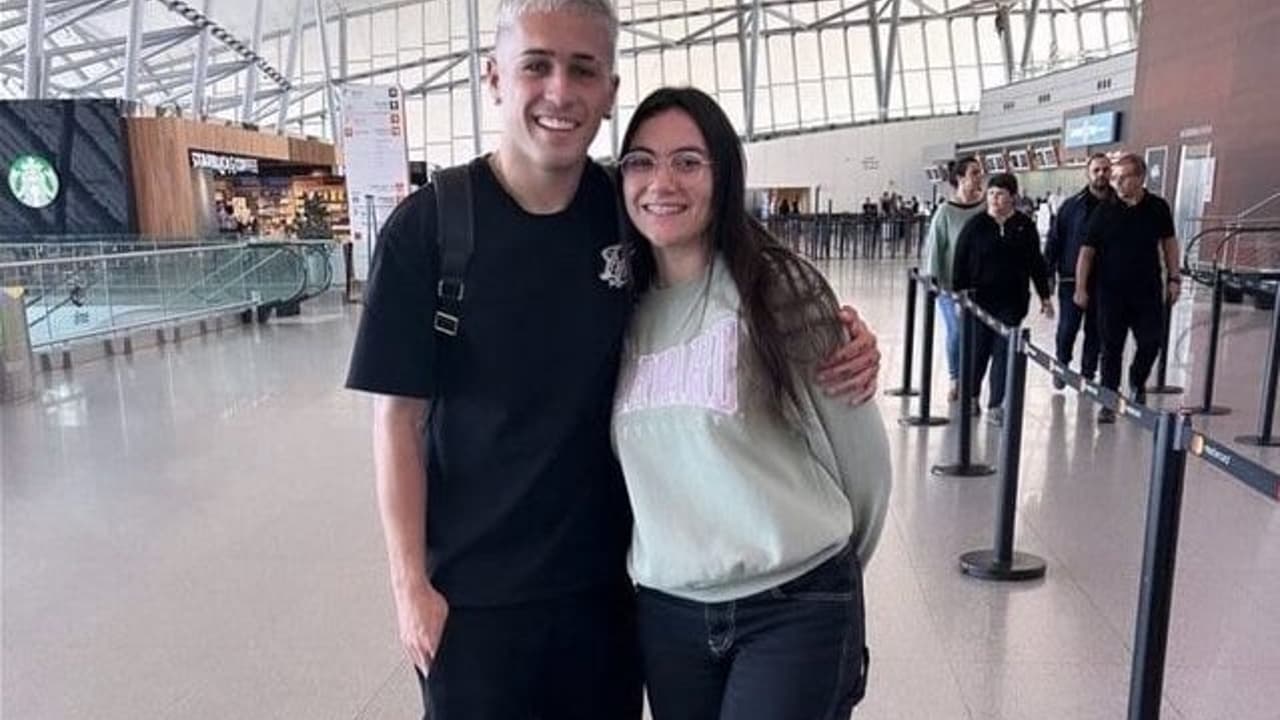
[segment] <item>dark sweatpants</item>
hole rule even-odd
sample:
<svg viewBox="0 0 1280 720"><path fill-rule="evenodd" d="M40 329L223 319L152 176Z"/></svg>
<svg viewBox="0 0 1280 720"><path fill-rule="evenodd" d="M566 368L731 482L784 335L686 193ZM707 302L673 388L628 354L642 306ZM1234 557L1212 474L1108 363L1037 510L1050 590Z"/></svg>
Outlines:
<svg viewBox="0 0 1280 720"><path fill-rule="evenodd" d="M1125 342L1130 331L1135 337L1137 348L1128 373L1129 391L1144 388L1161 349L1163 326L1163 304L1158 287L1143 291L1099 292L1097 299L1102 338L1101 385L1119 392Z"/></svg>

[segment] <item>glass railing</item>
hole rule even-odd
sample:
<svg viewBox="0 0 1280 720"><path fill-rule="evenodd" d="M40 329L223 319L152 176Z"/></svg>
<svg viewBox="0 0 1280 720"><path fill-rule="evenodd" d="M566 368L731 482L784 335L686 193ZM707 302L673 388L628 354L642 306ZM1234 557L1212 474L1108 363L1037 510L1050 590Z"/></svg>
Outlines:
<svg viewBox="0 0 1280 720"><path fill-rule="evenodd" d="M48 244L30 243L0 243L0 288L21 288L25 298L30 343L33 349L146 326L241 310L293 305L327 290L332 279L329 264L330 242L237 242L188 240L178 245L122 239L94 240L86 242Z"/></svg>

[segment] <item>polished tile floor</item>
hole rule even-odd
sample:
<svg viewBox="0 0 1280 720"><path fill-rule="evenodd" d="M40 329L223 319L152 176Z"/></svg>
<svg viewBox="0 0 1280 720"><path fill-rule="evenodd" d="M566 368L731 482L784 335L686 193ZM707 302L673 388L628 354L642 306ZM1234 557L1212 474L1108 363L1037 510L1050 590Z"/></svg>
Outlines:
<svg viewBox="0 0 1280 720"><path fill-rule="evenodd" d="M420 711L411 673L398 651L370 474L369 399L340 389L356 313L328 298L310 304L301 318L241 327L44 376L38 400L0 407L3 641L0 718L41 720L410 718ZM1046 579L1022 585L989 584L959 574L956 556L991 543L997 480L932 478L928 467L954 457L955 426L925 430L898 427L904 401L880 397L893 442L895 477L890 521L867 578L873 669L869 695L855 716L875 719L1112 720L1125 716L1150 454L1149 435L1128 424L1097 428L1091 408L1069 393L1053 393L1047 375L1031 367L1016 542L1050 566ZM1275 720L1280 714L1280 612L1280 505L1192 458L1189 462L1162 718L1189 720ZM1249 307L1228 308L1216 399L1236 412L1196 424L1225 441L1254 427L1269 317ZM826 267L841 296L859 307L878 329L885 356L883 386L896 385L902 352L903 263L831 262ZM1206 324L1204 300L1179 306L1171 380L1197 388ZM998 434L982 423L975 430L975 457L994 462ZM1280 467L1280 450L1251 450L1251 456ZM1037 321L1034 336L1048 347L1051 327Z"/></svg>

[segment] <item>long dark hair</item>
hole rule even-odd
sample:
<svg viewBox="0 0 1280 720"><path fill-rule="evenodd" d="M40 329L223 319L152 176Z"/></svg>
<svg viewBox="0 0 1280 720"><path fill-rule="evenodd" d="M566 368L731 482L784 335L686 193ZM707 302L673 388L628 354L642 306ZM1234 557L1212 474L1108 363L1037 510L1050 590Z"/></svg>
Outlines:
<svg viewBox="0 0 1280 720"><path fill-rule="evenodd" d="M810 372L814 363L827 357L843 341L843 329L838 317L838 302L825 280L816 269L778 241L746 211L744 163L741 140L717 102L700 90L687 88L659 88L643 100L631 118L622 143L623 154L631 149L637 129L651 117L668 110L680 110L698 126L713 164L711 223L708 233L712 249L721 253L736 285L751 345L763 368L766 399L769 409L794 418L800 406L796 372ZM631 260L634 285L641 293L650 287L656 274L656 263L650 244L627 219L624 242Z"/></svg>

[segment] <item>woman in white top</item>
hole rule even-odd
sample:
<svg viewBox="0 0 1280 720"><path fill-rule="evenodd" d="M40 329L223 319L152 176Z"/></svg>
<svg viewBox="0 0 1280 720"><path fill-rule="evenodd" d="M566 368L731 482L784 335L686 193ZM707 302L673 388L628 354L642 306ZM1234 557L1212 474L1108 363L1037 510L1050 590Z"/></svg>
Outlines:
<svg viewBox="0 0 1280 720"><path fill-rule="evenodd" d="M885 518L891 475L884 424L874 403L851 407L821 392L814 376L817 363L845 340L833 292L817 270L776 241L746 213L742 150L737 134L714 100L694 88L657 90L637 108L624 139L620 168L622 197L632 225L625 240L638 302L627 335L613 419L614 442L625 474L635 519L629 569L639 589L639 624L648 693L654 720L845 720L865 689L867 665L861 571L871 556Z"/></svg>

